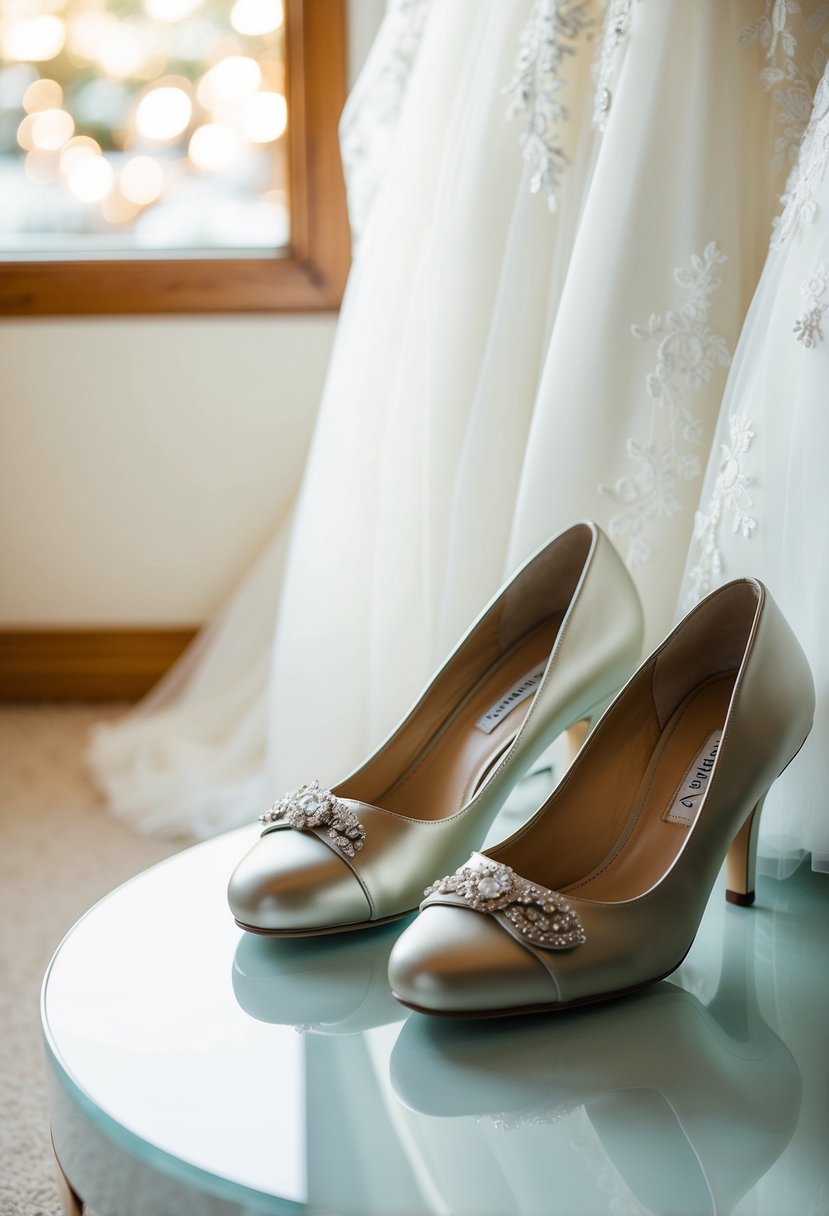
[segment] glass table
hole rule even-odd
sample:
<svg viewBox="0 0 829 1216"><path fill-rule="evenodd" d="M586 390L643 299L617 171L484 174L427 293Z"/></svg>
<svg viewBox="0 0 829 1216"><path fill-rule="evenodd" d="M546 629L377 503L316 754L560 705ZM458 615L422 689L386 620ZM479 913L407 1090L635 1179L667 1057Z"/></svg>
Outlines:
<svg viewBox="0 0 829 1216"><path fill-rule="evenodd" d="M67 935L46 973L42 1001L53 1139L69 1213L88 1203L99 1216L309 1212L321 1216L601 1216L826 1213L829 1205L825 1136L826 1037L825 932L829 880L802 869L785 882L761 880L755 910L727 907L718 887L688 959L673 977L636 996L570 1014L466 1023L407 1015L387 991L386 960L401 923L351 935L288 942L245 935L235 925L224 902L228 873L259 832L252 826L187 850L140 875L101 901Z"/></svg>

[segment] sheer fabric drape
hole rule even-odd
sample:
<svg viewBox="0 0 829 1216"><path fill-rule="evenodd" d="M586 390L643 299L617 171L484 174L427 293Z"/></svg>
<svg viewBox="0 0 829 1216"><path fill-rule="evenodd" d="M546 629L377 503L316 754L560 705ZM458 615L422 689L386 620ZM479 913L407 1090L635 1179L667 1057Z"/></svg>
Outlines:
<svg viewBox="0 0 829 1216"><path fill-rule="evenodd" d="M728 366L764 259L788 152L803 132L779 100L790 69L807 81L822 36L803 15L761 0L609 0L452 0L395 0L343 119L344 159L359 240L303 483L291 525L186 664L147 705L95 736L92 764L115 809L140 829L213 832L248 820L274 793L314 776L335 782L385 734L485 600L512 569L548 536L581 516L595 518L620 544L643 594L651 646L671 623Z"/></svg>

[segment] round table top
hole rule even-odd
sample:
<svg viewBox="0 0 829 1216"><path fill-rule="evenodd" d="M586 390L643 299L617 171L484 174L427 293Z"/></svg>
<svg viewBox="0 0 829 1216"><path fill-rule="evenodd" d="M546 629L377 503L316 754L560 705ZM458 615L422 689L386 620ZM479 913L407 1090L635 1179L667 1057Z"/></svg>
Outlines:
<svg viewBox="0 0 829 1216"><path fill-rule="evenodd" d="M825 913L826 879L802 872L783 883L764 880L757 910L726 908L718 888L689 957L675 976L634 997L567 1014L466 1023L409 1015L390 995L386 978L387 955L404 922L357 933L292 941L254 937L237 929L224 897L229 872L259 832L251 826L171 857L113 892L79 920L55 954L44 984L42 1017L52 1081L93 1131L136 1165L130 1186L137 1195L151 1175L170 1177L184 1190L225 1203L221 1211L334 1213L338 1216L500 1216L655 1212L808 1211L826 1181L824 1155L807 1152L817 1108L804 1111L809 1051L825 1059L827 999L810 953L824 949L814 907Z"/></svg>

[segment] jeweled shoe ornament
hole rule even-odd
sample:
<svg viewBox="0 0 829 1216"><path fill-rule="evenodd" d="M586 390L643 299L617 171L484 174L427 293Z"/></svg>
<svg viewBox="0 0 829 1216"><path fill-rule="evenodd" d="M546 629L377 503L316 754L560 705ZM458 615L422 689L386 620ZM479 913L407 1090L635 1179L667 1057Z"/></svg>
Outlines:
<svg viewBox="0 0 829 1216"><path fill-rule="evenodd" d="M285 795L272 804L268 811L259 816L259 822L268 827L281 822L302 832L322 827L339 850L347 856L352 857L363 848L366 832L358 817L328 790L320 787L319 780L315 781Z"/></svg>
<svg viewBox="0 0 829 1216"><path fill-rule="evenodd" d="M490 861L479 854L472 858L480 863L480 868L466 866L426 887L425 897L442 894L457 894L473 909L483 913L501 912L521 937L541 948L553 950L569 950L583 944L586 939L583 927L577 915L561 895L524 879L509 866Z"/></svg>

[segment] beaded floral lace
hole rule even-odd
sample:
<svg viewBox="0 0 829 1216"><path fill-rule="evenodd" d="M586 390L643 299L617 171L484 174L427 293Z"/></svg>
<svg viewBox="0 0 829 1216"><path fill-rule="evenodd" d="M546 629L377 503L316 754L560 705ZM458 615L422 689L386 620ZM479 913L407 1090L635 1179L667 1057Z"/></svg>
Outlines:
<svg viewBox="0 0 829 1216"><path fill-rule="evenodd" d="M426 887L425 896L451 893L459 896L474 910L487 914L501 913L524 940L545 949L564 950L575 948L586 940L580 920L563 896L522 878L510 867L477 854L471 859L478 864L466 866Z"/></svg>
<svg viewBox="0 0 829 1216"><path fill-rule="evenodd" d="M612 83L617 71L622 49L626 43L630 30L633 0L611 0L608 4L598 48L595 65L595 78L596 82L592 123L599 132L604 132L612 101Z"/></svg>
<svg viewBox="0 0 829 1216"><path fill-rule="evenodd" d="M628 456L637 468L633 475L620 478L613 486L599 485L598 492L614 501L621 509L609 520L610 535L618 542L627 542L626 560L631 570L649 563L655 550L647 532L656 518L669 518L682 509L677 496L677 482L694 480L702 474L698 452L703 440L703 427L693 407L694 394L710 381L716 366L728 367L730 357L725 338L709 325L710 299L722 282L714 270L728 260L713 241L708 243L701 256L692 255L689 270L681 267L674 271L674 280L687 297L678 308L651 315L646 326L632 325L632 333L639 341L656 343L656 365L646 379L646 390L652 402L650 432L645 439L629 437L626 447Z"/></svg>
<svg viewBox="0 0 829 1216"><path fill-rule="evenodd" d="M775 222L771 246L777 249L784 244L803 218L815 214L814 188L825 169L829 146L829 86L825 75L829 53L829 3L806 6L799 0L765 0L765 9L759 17L740 31L740 44L745 47L757 42L765 52L766 64L761 73L762 86L773 93L776 115L782 131L775 142L772 168L791 170L782 198L783 210Z"/></svg>
<svg viewBox="0 0 829 1216"><path fill-rule="evenodd" d="M798 341L808 348L812 348L824 340L823 317L829 307L829 302L826 298L829 287L829 263L821 261L809 277L801 284L801 293L803 300L803 308L793 326L793 331Z"/></svg>
<svg viewBox="0 0 829 1216"><path fill-rule="evenodd" d="M589 0L534 0L528 20L521 34L514 73L503 91L510 99L507 111L508 121L520 115L526 120L520 138L524 159L531 168L530 189L533 193L545 192L550 211L557 210L560 181L569 160L564 148L561 129L569 116L569 111L558 95L564 84L563 68L567 57L576 54L579 41L595 23L589 13Z"/></svg>
<svg viewBox="0 0 829 1216"><path fill-rule="evenodd" d="M762 87L772 92L777 119L782 129L775 142L772 165L776 169L789 169L796 160L800 144L809 123L813 96L827 60L826 46L820 43L811 52L798 52L798 40L794 26L798 22L798 35L808 41L829 21L829 4L819 4L809 15L805 15L801 0L766 0L763 13L740 31L739 40L743 48L758 42L765 53L766 64L761 73Z"/></svg>

